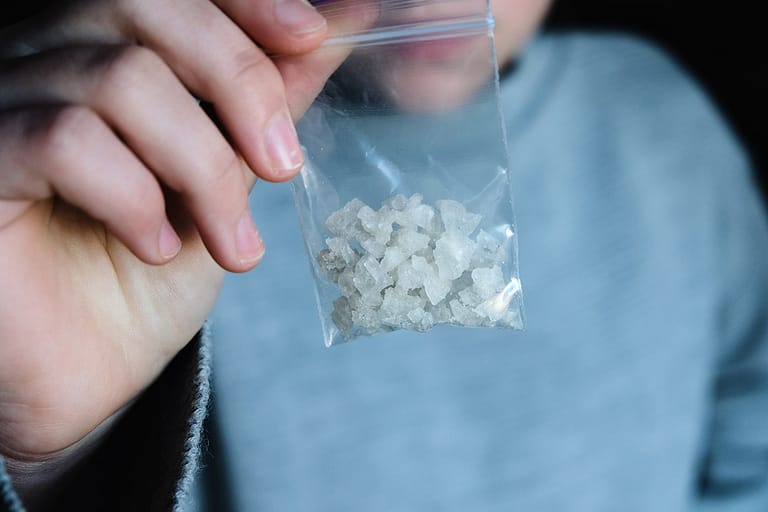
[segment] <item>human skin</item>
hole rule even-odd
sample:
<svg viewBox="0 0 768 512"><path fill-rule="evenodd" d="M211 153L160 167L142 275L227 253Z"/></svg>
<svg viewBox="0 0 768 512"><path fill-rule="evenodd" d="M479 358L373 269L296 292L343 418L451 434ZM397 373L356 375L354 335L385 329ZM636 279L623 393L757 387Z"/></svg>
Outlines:
<svg viewBox="0 0 768 512"><path fill-rule="evenodd" d="M393 103L404 110L433 112L451 109L465 103L472 93L489 80L492 70L490 41L484 34L470 35L459 33L456 37L444 38L426 42L407 43L394 47L374 47L367 51L367 57L376 63L378 86ZM523 47L540 23L550 4L550 0L492 0L492 6L496 27L494 36L498 61L502 66L509 62ZM427 3L396 12L385 21L392 25L420 22L425 20L456 19L484 12L485 0L472 0Z"/></svg>
<svg viewBox="0 0 768 512"><path fill-rule="evenodd" d="M551 0L491 0L492 9L496 23L496 28L494 34L498 61L502 66L511 61L533 35L541 23L551 4Z"/></svg>
<svg viewBox="0 0 768 512"><path fill-rule="evenodd" d="M240 273L255 267L265 249L248 210L247 195L256 180L285 181L297 173L303 160L291 119L298 118L345 56L340 50L306 54L335 32L368 26L377 12L352 6L348 16L327 22L302 0L81 0L51 3L53 9L14 27L0 30L0 320L0 450L13 474L31 476L37 462L67 459L86 436L145 389L198 330L211 309L226 270ZM42 496L34 476L16 480L17 489ZM210 120L194 97L212 104L218 120ZM266 57L261 48L284 55L277 63Z"/></svg>
<svg viewBox="0 0 768 512"><path fill-rule="evenodd" d="M247 195L257 178L281 182L294 176L303 162L291 121L299 118L345 54L329 51L308 55L327 35L372 23L377 15L349 0L351 15L327 23L299 0L81 0L56 3L55 10L0 32L0 306L0 449L20 490L29 496L45 494L40 485L54 485L34 473L38 461L65 461L104 423L139 395L197 332L213 305L225 271L242 272L255 267L265 249L247 209ZM534 31L548 3L544 0L496 0L498 55L509 59ZM218 118L216 124L203 113L192 95L213 105ZM277 62L265 57L260 47L286 55Z"/></svg>

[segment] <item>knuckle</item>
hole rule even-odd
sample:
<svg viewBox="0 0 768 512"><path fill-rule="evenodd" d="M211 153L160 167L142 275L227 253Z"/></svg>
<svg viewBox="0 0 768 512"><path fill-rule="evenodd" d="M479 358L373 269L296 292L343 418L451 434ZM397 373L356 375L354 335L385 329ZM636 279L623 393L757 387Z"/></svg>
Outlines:
<svg viewBox="0 0 768 512"><path fill-rule="evenodd" d="M267 57L264 53L254 47L245 49L238 52L234 53L231 62L231 71L229 74L234 82L249 88L253 88L258 87L261 97L266 94L277 95L284 95L284 86L281 75L272 60Z"/></svg>
<svg viewBox="0 0 768 512"><path fill-rule="evenodd" d="M188 183L188 187L181 194L198 203L204 202L209 204L210 198L215 200L217 211L233 208L239 211L242 207L240 195L244 195L245 187L243 183L243 171L241 159L228 147L220 147L212 152L198 171L194 173L197 177L193 183Z"/></svg>
<svg viewBox="0 0 768 512"><path fill-rule="evenodd" d="M240 184L242 179L241 169L241 162L235 153L228 148L222 148L214 153L211 158L209 177L209 184L213 190L226 190L231 188L233 184Z"/></svg>
<svg viewBox="0 0 768 512"><path fill-rule="evenodd" d="M35 152L44 164L60 169L65 169L71 166L75 165L86 141L91 138L98 126L97 116L87 107L79 105L68 105L57 109L50 114L45 122L35 124L29 141L32 146L31 150Z"/></svg>
<svg viewBox="0 0 768 512"><path fill-rule="evenodd" d="M110 49L101 64L102 68L95 91L97 97L110 97L115 94L124 94L131 91L140 90L150 83L156 82L165 70L165 66L162 60L153 50L137 45L121 45Z"/></svg>

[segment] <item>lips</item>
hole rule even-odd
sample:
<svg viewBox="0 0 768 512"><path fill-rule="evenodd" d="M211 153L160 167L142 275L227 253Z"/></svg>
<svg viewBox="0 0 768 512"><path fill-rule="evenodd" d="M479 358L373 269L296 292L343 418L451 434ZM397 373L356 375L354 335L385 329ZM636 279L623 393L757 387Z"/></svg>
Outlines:
<svg viewBox="0 0 768 512"><path fill-rule="evenodd" d="M402 58L415 61L442 61L451 60L465 56L472 50L474 42L477 38L464 35L465 36L457 36L447 37L435 40L425 41L413 41L401 44L397 46L396 51Z"/></svg>

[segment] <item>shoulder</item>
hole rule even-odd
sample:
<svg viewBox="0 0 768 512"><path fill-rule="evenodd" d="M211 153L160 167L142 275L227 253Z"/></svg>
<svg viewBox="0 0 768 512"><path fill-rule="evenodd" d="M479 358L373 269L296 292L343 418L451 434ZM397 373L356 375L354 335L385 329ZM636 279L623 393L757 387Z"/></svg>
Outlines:
<svg viewBox="0 0 768 512"><path fill-rule="evenodd" d="M607 32L564 32L544 35L541 39L532 45L532 53L541 55L558 63L563 69L562 78L563 84L568 86L571 95L577 95L592 108L601 105L625 114L635 113L643 119L651 115L686 117L696 116L705 117L711 123L722 124L722 120L704 89L680 63L661 47L650 41L630 34Z"/></svg>
<svg viewBox="0 0 768 512"><path fill-rule="evenodd" d="M574 203L573 209L588 203L591 217L611 218L620 225L631 225L639 238L636 244L665 255L664 260L680 262L679 268L691 267L692 254L696 254L698 271L714 273L722 256L723 225L756 227L760 221L760 203L745 150L703 87L673 57L656 45L634 36L614 33L568 32L545 34L531 44L520 63L521 76L533 74L525 68L539 69L538 76L526 89L526 96L519 95L508 102L510 114L530 97L537 105L535 114L529 115L521 128L511 127L510 152L518 169L531 169L518 171L518 181L535 183L541 173L547 175L546 187L562 190L558 197ZM746 248L747 228L729 229L733 247Z"/></svg>
<svg viewBox="0 0 768 512"><path fill-rule="evenodd" d="M664 49L648 39L631 33L614 31L556 31L543 34L540 38L541 44L562 50L567 49L570 54L584 64L588 64L594 69L600 69L607 72L636 72L646 69L651 69L657 72L661 71L670 75L680 75L680 66L669 55Z"/></svg>
<svg viewBox="0 0 768 512"><path fill-rule="evenodd" d="M543 35L530 46L526 59L548 61L554 79L550 85L550 97L542 108L550 111L544 115L576 130L589 132L589 143L598 137L601 147L611 146L630 161L640 162L645 173L655 168L665 172L675 167L677 176L692 173L718 181L735 172L746 178L749 168L746 152L706 90L677 60L661 47L640 37L623 33L605 32L557 32Z"/></svg>
<svg viewBox="0 0 768 512"><path fill-rule="evenodd" d="M622 32L592 31L561 31L544 33L532 43L528 52L532 58L554 59L567 68L568 78L583 81L592 87L611 88L616 94L622 91L609 86L619 84L629 87L625 91L649 91L663 87L666 93L673 92L666 89L670 86L689 92L700 89L678 61L671 56L664 48L649 40L636 35Z"/></svg>

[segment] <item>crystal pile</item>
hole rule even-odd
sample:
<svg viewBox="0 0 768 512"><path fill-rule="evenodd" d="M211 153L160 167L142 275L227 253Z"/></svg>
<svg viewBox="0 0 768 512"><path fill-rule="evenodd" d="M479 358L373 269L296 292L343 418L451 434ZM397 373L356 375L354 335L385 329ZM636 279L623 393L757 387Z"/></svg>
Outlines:
<svg viewBox="0 0 768 512"><path fill-rule="evenodd" d="M520 316L509 308L510 298L520 289L516 279L506 283L501 269L506 256L502 243L482 229L473 235L481 221L481 216L467 211L461 203L451 200L438 200L434 207L423 203L421 195L415 194L409 198L397 195L385 201L377 211L355 198L327 218L325 227L332 236L326 240L327 247L316 254L319 267L331 282L337 285L340 297L335 300L332 316L334 323L344 336L360 328L369 334L397 329L427 330L440 323L469 326L516 326Z"/></svg>

